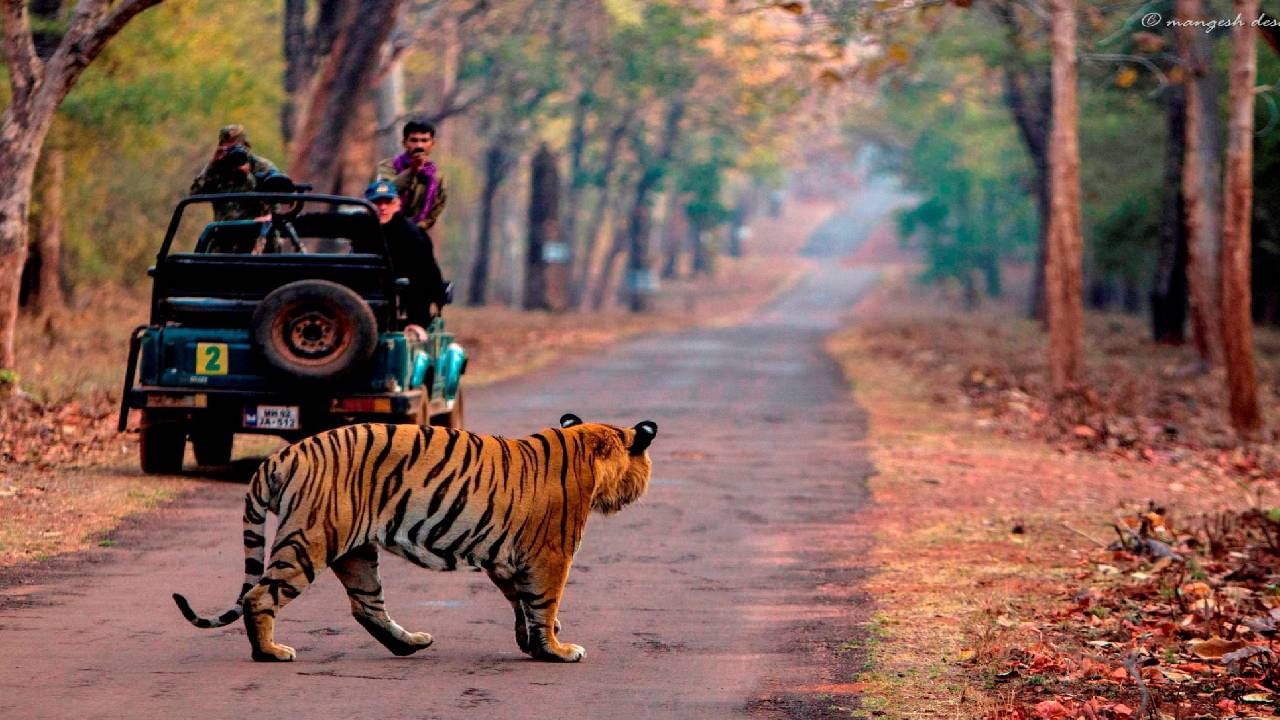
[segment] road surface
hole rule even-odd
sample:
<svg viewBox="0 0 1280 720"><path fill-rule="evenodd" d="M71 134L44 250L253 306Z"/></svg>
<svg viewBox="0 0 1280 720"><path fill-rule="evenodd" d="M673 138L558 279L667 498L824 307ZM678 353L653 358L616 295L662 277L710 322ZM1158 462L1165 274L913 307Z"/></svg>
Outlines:
<svg viewBox="0 0 1280 720"><path fill-rule="evenodd" d="M859 519L871 466L859 444L866 427L836 366L822 351L822 339L874 279L872 272L834 261L857 246L892 203L892 188L874 182L855 205L818 232L806 251L819 265L757 317L737 326L646 337L533 375L468 392L468 424L477 431L519 436L554 423L563 412L622 425L654 418L661 427L651 451L655 473L647 497L616 516L591 518L562 607L562 639L588 648L583 664L557 665L529 662L514 644L508 605L481 573L428 573L384 553L383 572L389 609L405 627L434 634L435 646L411 658L393 658L351 619L341 585L328 573L283 612L276 638L298 649L298 662L280 665L253 664L241 625L201 631L183 621L169 595L182 591L203 614L223 610L239 588L242 560L240 519L243 485L207 481L163 510L128 521L110 549L58 559L35 571L37 581L0 587L0 718L227 718L285 711L309 718L845 718L855 706L862 631L871 603L859 589L869 539Z"/></svg>

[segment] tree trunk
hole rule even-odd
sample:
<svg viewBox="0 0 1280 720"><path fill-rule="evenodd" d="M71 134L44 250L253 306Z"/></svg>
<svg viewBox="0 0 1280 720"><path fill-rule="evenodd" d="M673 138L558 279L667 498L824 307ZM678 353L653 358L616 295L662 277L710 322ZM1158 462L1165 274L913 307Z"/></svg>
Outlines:
<svg viewBox="0 0 1280 720"><path fill-rule="evenodd" d="M15 336L22 273L28 250L28 215L35 168L38 158L34 150L40 143L25 143L18 139L12 152L0 140L0 178L13 178L13 182L0 185L0 370L14 368L16 359Z"/></svg>
<svg viewBox="0 0 1280 720"><path fill-rule="evenodd" d="M1163 203L1159 235L1158 255L1151 294L1151 316L1154 342L1179 345L1183 343L1187 304L1186 259L1187 248L1185 206L1182 193L1182 177L1184 172L1186 97L1183 85L1170 85L1165 92L1167 128L1163 180Z"/></svg>
<svg viewBox="0 0 1280 720"><path fill-rule="evenodd" d="M559 199L560 181L555 157L544 142L533 157L531 165L530 198L528 217L528 238L524 300L523 304L526 309L550 309L548 279L548 265L551 260L558 266L563 266L567 258L558 246L562 245L559 235ZM562 288L556 287L556 295L563 295Z"/></svg>
<svg viewBox="0 0 1280 720"><path fill-rule="evenodd" d="M663 261L660 275L661 279L676 279L678 275L681 246L688 240L688 221L683 212L681 193L673 189L666 193L666 204L661 234Z"/></svg>
<svg viewBox="0 0 1280 720"><path fill-rule="evenodd" d="M400 0L349 0L342 11L339 32L313 80L291 149L289 167L296 179L311 183L320 191L336 189L342 155L353 114L351 110L368 94L370 81L381 59L381 51L394 25Z"/></svg>
<svg viewBox="0 0 1280 720"><path fill-rule="evenodd" d="M44 155L45 166L41 191L41 208L39 228L36 246L40 260L35 307L42 315L65 309L65 299L62 287L61 270L61 253L64 222L63 188L65 173L65 151L59 148L51 150Z"/></svg>
<svg viewBox="0 0 1280 720"><path fill-rule="evenodd" d="M597 242L611 203L614 186L613 180L621 143L630 127L632 114L628 112L609 134L600 166L601 181L597 200L582 238L582 246L574 255L580 258L570 292L570 307L575 309L580 308L586 294ZM593 307L598 307L598 303L593 303Z"/></svg>
<svg viewBox="0 0 1280 720"><path fill-rule="evenodd" d="M1207 365L1218 361L1222 353L1219 287L1220 283L1219 261L1221 233L1220 148L1219 88L1212 64L1212 41L1209 35L1188 24L1178 30L1178 50L1184 73L1186 99L1185 154L1182 182L1187 253L1186 271L1193 338L1202 362ZM1178 0L1177 15L1180 20L1204 19L1201 0Z"/></svg>
<svg viewBox="0 0 1280 720"><path fill-rule="evenodd" d="M386 76L375 90L376 124L374 143L376 155L380 158L393 156L401 151L401 121L406 114L405 97L404 64L402 57L392 60ZM366 169L366 174L371 174L373 167Z"/></svg>
<svg viewBox="0 0 1280 720"><path fill-rule="evenodd" d="M628 307L633 312L648 312L651 308L651 298L655 285L650 267L649 246L651 219L651 193L660 188L666 167L674 153L679 137L680 124L686 107L682 98L671 101L666 114L661 140L661 148L656 159L648 165L638 183L629 218L627 234L629 248L626 279L628 294Z"/></svg>
<svg viewBox="0 0 1280 720"><path fill-rule="evenodd" d="M691 268L691 275L695 277L711 275L711 256L707 242L707 233L698 222L690 222L688 229L689 242L692 255Z"/></svg>
<svg viewBox="0 0 1280 720"><path fill-rule="evenodd" d="M619 259L623 258L623 253L628 247L626 233L621 229L616 229L613 234L611 245L602 265L599 279L594 291L592 299L592 310L598 312L603 309L610 285Z"/></svg>
<svg viewBox="0 0 1280 720"><path fill-rule="evenodd" d="M481 206L475 258L472 267L468 293L467 305L480 306L486 303L494 220L494 205L498 190L505 177L510 162L505 149L507 144L506 139L498 138L485 153L485 177L481 200Z"/></svg>
<svg viewBox="0 0 1280 720"><path fill-rule="evenodd" d="M1241 436L1248 438L1256 435L1262 424L1256 389L1251 311L1250 270L1252 191L1252 176L1257 34L1247 21L1244 25L1231 28L1233 42L1229 90L1229 119L1224 191L1221 268L1222 272L1222 324L1223 346L1232 425ZM1258 0L1233 0L1233 11L1246 18L1257 18L1259 6Z"/></svg>
<svg viewBox="0 0 1280 720"><path fill-rule="evenodd" d="M3 49L9 84L8 104L0 116L0 369L13 369L16 357L15 334L22 272L28 249L28 223L33 180L40 153L57 108L83 72L110 40L134 17L161 0L122 0L108 7L103 3L82 1L76 7L56 49L43 63L38 56L25 1L9 0L0 5L0 18L3 22Z"/></svg>
<svg viewBox="0 0 1280 720"><path fill-rule="evenodd" d="M587 117L592 95L589 89L584 89L579 93L575 106L569 136L568 150L569 158L569 179L566 188L561 226L561 241L566 244L569 254L566 263L567 278L573 278L575 263L591 261L589 256L581 257L577 251L579 246L578 231L578 223L583 194L588 182L584 159L587 140L586 129ZM567 287L566 306L576 304L575 298L577 291L571 287Z"/></svg>
<svg viewBox="0 0 1280 720"><path fill-rule="evenodd" d="M1034 71L1005 69L1005 100L1013 115L1021 137L1031 159L1034 170L1034 199L1038 210L1039 228L1036 265L1028 302L1028 317L1045 321L1045 268L1047 264L1049 213L1048 139L1051 101L1051 84L1038 69Z"/></svg>
<svg viewBox="0 0 1280 720"><path fill-rule="evenodd" d="M1081 273L1082 250L1079 165L1075 0L1050 0L1051 17L1053 98L1051 139L1049 149L1050 205L1048 255L1045 270L1051 388L1058 393L1081 383L1083 372Z"/></svg>
<svg viewBox="0 0 1280 720"><path fill-rule="evenodd" d="M376 136L377 124L377 101L376 92L366 91L356 99L356 104L352 112L353 120L346 134L340 159L339 172L334 183L335 190L340 194L361 197L372 179L372 175L379 159Z"/></svg>
<svg viewBox="0 0 1280 720"><path fill-rule="evenodd" d="M283 27L283 52L285 63L284 83L285 97L281 107L281 125L282 137L286 144L292 142L297 124L299 96L303 91L310 66L307 42L306 9L307 0L285 0Z"/></svg>

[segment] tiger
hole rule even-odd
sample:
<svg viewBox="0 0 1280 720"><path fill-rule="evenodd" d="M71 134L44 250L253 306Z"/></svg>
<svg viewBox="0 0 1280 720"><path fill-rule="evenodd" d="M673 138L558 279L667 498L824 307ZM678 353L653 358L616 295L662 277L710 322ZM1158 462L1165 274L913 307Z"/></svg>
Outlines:
<svg viewBox="0 0 1280 720"><path fill-rule="evenodd" d="M449 428L371 423L351 425L322 432L277 451L262 462L250 480L243 511L244 581L234 607L211 619L198 616L182 594L172 595L185 619L198 628L221 628L243 616L254 662L290 662L298 656L293 648L274 642L274 624L281 609L311 585L323 570L331 567L346 590L353 618L392 654L405 657L433 645L430 633L406 631L387 613L379 571L379 548L429 569L450 571L464 563L487 573L514 610L516 644L535 661L578 662L586 656L584 647L560 641L557 615L575 552L580 546L589 512L611 515L642 497L652 475L648 449L657 433L657 424L649 419L629 428L585 422L568 412L557 426L517 440ZM268 563L264 565L266 513L279 516Z"/></svg>

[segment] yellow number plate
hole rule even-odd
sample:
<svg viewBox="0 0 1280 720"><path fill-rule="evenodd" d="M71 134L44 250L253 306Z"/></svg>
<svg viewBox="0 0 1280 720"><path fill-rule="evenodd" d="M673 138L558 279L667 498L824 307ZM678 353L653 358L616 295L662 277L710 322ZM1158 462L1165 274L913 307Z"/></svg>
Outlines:
<svg viewBox="0 0 1280 720"><path fill-rule="evenodd" d="M196 363L195 374L200 375L228 375L228 345L224 343L197 343L196 354Z"/></svg>

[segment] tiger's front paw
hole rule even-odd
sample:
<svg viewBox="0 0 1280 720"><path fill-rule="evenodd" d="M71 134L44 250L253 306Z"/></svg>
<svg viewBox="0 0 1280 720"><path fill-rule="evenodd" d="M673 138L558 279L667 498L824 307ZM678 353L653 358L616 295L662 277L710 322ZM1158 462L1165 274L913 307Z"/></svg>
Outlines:
<svg viewBox="0 0 1280 720"><path fill-rule="evenodd" d="M546 646L539 648L532 653L534 659L543 661L554 662L576 663L585 658L585 649L577 644L560 643L555 646Z"/></svg>
<svg viewBox="0 0 1280 720"><path fill-rule="evenodd" d="M252 659L257 662L290 662L296 659L296 651L292 648L284 645L274 644L260 650L255 649L252 654Z"/></svg>
<svg viewBox="0 0 1280 720"><path fill-rule="evenodd" d="M433 636L428 633L422 632L408 633L407 639L408 643L419 650L429 647L433 644Z"/></svg>

